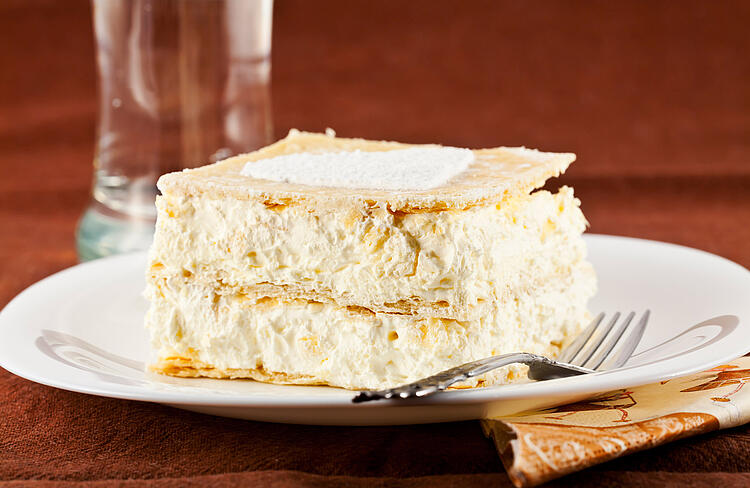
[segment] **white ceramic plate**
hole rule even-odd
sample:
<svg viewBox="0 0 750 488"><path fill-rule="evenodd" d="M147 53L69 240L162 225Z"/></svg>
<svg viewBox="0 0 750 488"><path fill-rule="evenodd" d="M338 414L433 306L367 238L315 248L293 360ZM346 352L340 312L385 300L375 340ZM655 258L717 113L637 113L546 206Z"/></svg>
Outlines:
<svg viewBox="0 0 750 488"><path fill-rule="evenodd" d="M614 236L586 235L590 256L599 276L599 292L590 307L592 311L652 311L651 320L638 350L625 369L557 380L460 391L451 391L423 399L352 404L350 391L326 387L272 385L243 380L184 379L165 377L143 372L148 355L147 337L142 325L147 304L140 294L144 286L145 253L122 255L75 266L44 279L21 293L0 314L0 365L11 372L35 382L72 391L116 398L157 402L204 413L257 420L305 424L360 425L406 424L474 419L553 406L578 400L599 392L654 382L707 369L740 356L750 350L750 271L737 264L706 252L669 244Z"/></svg>

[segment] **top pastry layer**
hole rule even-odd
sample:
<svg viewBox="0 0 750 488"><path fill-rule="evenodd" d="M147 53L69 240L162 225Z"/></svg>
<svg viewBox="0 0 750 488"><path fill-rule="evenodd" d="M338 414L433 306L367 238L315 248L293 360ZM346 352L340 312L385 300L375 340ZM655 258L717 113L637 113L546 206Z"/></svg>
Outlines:
<svg viewBox="0 0 750 488"><path fill-rule="evenodd" d="M450 180L447 184L432 189L403 191L396 190L354 189L293 184L243 176L240 172L248 162L301 152L316 153L350 151L386 151L416 146L407 144L359 139L338 138L325 134L309 133L292 130L287 137L271 145L254 152L238 156L210 165L165 175L159 179L158 186L163 193L178 193L190 195L210 194L213 198L231 198L243 200L256 200L269 206L293 204L317 208L357 202L369 205L376 203L385 204L390 211L411 213L449 209L462 209L491 202L500 202L506 197L528 193L544 184L548 178L558 176L575 160L575 154L542 152L530 149L505 147L474 150L475 159L468 169Z"/></svg>

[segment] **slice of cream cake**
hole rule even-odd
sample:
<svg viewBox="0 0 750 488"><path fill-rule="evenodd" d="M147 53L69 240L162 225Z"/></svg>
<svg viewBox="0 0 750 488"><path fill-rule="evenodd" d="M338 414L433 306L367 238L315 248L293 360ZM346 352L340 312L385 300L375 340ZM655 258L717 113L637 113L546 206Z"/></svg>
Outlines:
<svg viewBox="0 0 750 488"><path fill-rule="evenodd" d="M523 148L467 149L338 138L331 135L291 131L288 137L264 149L207 166L160 177L157 230L150 254L146 295L152 304L146 318L156 356L152 369L168 375L255 379L274 383L323 384L353 389L382 388L406 383L468 361L502 353L523 351L553 356L582 328L588 317L586 302L595 292L595 277L581 236L587 224L571 188L564 187L554 194L536 189L565 170L576 157L572 154L546 153ZM497 384L523 377L525 366L514 366L492 372L462 386Z"/></svg>

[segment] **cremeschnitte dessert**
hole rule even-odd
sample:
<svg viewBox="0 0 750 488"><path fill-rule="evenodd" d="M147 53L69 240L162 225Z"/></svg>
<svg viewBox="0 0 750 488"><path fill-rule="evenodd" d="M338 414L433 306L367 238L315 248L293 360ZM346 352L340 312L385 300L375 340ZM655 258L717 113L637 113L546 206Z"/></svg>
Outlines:
<svg viewBox="0 0 750 488"><path fill-rule="evenodd" d="M151 304L146 320L156 357L151 368L159 373L185 377L248 378L271 383L329 385L352 389L378 389L404 384L466 362L498 354L520 351L554 356L588 322L587 301L596 292L595 276L581 235L587 224L571 188L563 187L556 194L536 189L568 167L576 155L506 147L479 150L351 139L293 130L286 138L260 150L203 167L165 175L159 179L158 216L155 239L150 252L146 294ZM462 384L469 387L504 383L525 376L525 365L502 368Z"/></svg>

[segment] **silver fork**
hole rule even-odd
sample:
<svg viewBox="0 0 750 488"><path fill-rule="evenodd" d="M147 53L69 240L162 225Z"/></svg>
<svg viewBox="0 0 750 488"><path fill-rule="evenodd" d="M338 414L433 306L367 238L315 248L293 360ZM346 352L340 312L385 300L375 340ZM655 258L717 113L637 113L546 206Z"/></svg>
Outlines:
<svg viewBox="0 0 750 488"><path fill-rule="evenodd" d="M357 403L380 399L424 397L446 389L453 384L488 372L501 367L516 363L529 365L528 378L539 381L572 376L619 368L624 365L631 356L642 337L651 311L646 310L635 326L631 327L635 313L631 311L624 320L616 327L621 314L617 311L607 323L603 325L605 314L601 312L584 331L568 346L563 350L556 361L540 355L522 352L499 355L464 364L441 372L415 382L390 389L374 391L361 391L351 401Z"/></svg>

